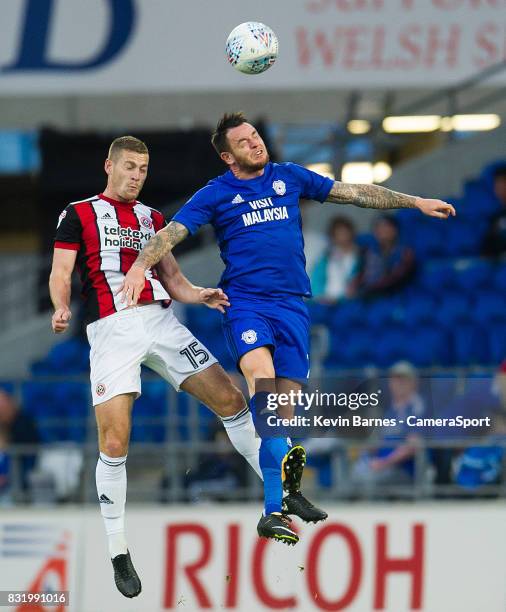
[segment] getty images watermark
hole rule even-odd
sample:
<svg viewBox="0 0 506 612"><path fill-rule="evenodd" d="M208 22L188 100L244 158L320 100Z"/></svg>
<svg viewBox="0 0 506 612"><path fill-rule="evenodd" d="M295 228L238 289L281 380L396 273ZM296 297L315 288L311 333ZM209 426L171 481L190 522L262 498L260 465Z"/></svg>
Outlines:
<svg viewBox="0 0 506 612"><path fill-rule="evenodd" d="M494 404L492 377L474 378L442 378L420 377L405 371L385 376L330 377L308 380L301 389L287 390L286 380L277 387L277 381L264 380L256 387L255 425L259 434L266 437L287 436L298 438L335 436L340 437L360 438L372 435L402 437L412 434L433 439L482 437L499 434L502 426L506 427L506 406L503 414L501 408Z"/></svg>
<svg viewBox="0 0 506 612"><path fill-rule="evenodd" d="M360 408L374 408L379 406L382 389L374 393L343 393L323 392L317 391L308 393L301 390L284 393L268 393L266 408L272 412L266 419L268 426L273 427L384 427L396 427L400 424L405 424L409 427L419 428L436 427L455 427L464 429L491 426L491 416L471 418L460 415L453 417L425 417L413 415L384 417L366 417L356 414L350 417L339 415L335 417L326 417L322 414L303 415L297 414L289 418L279 416L277 410L281 407L297 407L307 413L313 408L344 407L354 412Z"/></svg>

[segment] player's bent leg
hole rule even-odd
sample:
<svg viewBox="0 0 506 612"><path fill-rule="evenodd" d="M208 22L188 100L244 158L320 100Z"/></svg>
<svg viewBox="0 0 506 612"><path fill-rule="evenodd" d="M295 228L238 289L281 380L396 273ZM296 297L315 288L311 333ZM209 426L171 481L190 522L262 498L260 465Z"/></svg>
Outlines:
<svg viewBox="0 0 506 612"><path fill-rule="evenodd" d="M130 598L137 596L141 591L141 583L132 563L125 536L124 522L127 484L126 463L131 425L131 412L135 395L131 393L118 395L105 402L95 406L100 455L96 466L96 481L98 497L108 539L109 551L113 566L116 586L123 595Z"/></svg>
<svg viewBox="0 0 506 612"><path fill-rule="evenodd" d="M261 479L262 475L259 463L259 455L260 439L256 437L256 433L250 410L242 393L232 382L230 378L219 364L214 364L206 369L190 376L181 384L181 388L196 398L215 412L221 419L231 442L234 447L248 462Z"/></svg>

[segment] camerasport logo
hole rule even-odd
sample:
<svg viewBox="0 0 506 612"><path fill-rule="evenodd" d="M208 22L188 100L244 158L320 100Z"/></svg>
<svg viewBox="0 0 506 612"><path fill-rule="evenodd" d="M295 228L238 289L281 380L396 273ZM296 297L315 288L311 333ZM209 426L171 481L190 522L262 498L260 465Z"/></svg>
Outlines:
<svg viewBox="0 0 506 612"><path fill-rule="evenodd" d="M143 226L148 229L151 229L153 226L152 220L149 218L145 216L144 216L140 218L140 221Z"/></svg>
<svg viewBox="0 0 506 612"><path fill-rule="evenodd" d="M96 385L96 394L99 396L103 396L106 390L106 386L104 384L100 383Z"/></svg>

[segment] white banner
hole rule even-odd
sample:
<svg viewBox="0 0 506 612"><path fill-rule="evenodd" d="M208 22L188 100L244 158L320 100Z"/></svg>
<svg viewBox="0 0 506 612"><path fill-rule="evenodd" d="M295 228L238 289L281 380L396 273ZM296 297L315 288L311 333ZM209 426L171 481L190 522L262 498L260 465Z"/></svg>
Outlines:
<svg viewBox="0 0 506 612"><path fill-rule="evenodd" d="M501 0L257 0L253 3L241 0L64 0L3 0L0 27L0 93L55 94L117 92L152 92L267 89L403 87L410 86L437 87L454 83L506 58L506 1ZM277 32L280 43L280 56L275 66L262 75L250 76L239 74L229 66L225 57L225 39L234 26L249 19L265 22ZM505 73L498 80L506 81Z"/></svg>
<svg viewBox="0 0 506 612"><path fill-rule="evenodd" d="M39 612L106 612L178 610L228 609L249 612L287 608L300 611L343 610L354 612L422 610L428 612L503 612L506 608L506 513L502 503L471 503L431 505L376 505L330 506L328 520L319 526L298 526L301 540L294 548L259 539L256 534L259 509L242 506L201 506L127 509L127 532L132 558L143 583L142 595L132 601L122 597L115 588L99 509L42 511L38 509L3 511L1 519L2 539L0 547L0 590L52 589L70 591L70 608L41 608ZM9 612L38 612L39 608L5 608Z"/></svg>

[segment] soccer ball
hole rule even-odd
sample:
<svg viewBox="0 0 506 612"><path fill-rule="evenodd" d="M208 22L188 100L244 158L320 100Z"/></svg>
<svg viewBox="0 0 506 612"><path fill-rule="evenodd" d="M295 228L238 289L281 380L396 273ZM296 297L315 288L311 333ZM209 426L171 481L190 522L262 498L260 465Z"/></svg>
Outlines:
<svg viewBox="0 0 506 612"><path fill-rule="evenodd" d="M277 37L271 28L259 22L245 22L234 28L228 37L226 44L226 52L228 60L234 68L243 73L248 74L258 74L264 72L274 64L278 55L278 41Z"/></svg>

